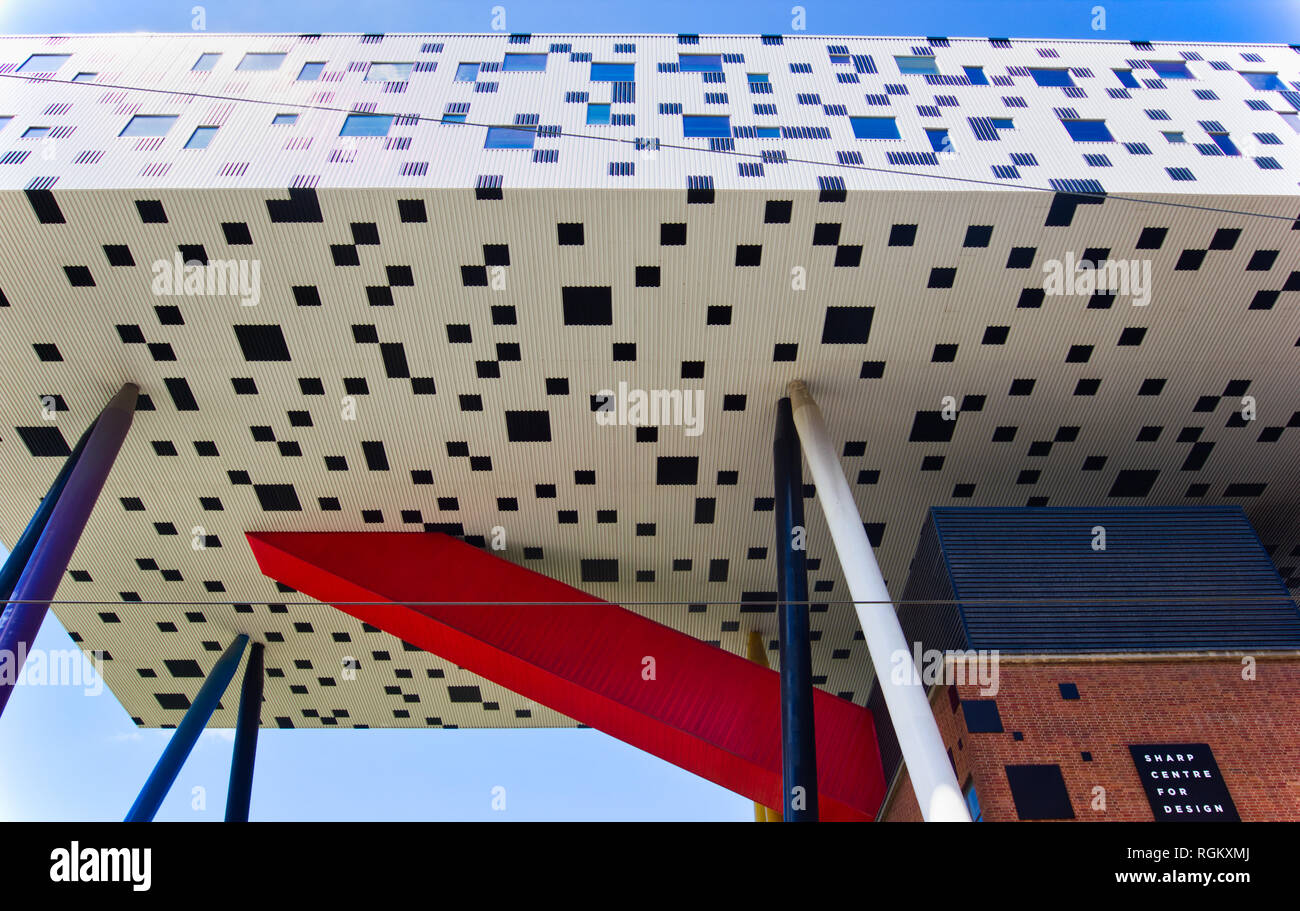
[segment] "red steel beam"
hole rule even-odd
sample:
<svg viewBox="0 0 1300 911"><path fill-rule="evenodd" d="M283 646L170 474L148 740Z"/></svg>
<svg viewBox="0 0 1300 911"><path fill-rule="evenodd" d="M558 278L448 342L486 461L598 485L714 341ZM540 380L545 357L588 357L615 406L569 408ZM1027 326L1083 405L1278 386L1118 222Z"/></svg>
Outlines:
<svg viewBox="0 0 1300 911"><path fill-rule="evenodd" d="M248 540L262 573L539 703L767 806L783 807L778 673L441 533L247 533ZM866 709L817 689L814 700L821 820L873 820L886 789L872 716ZM473 602L424 604L410 602Z"/></svg>

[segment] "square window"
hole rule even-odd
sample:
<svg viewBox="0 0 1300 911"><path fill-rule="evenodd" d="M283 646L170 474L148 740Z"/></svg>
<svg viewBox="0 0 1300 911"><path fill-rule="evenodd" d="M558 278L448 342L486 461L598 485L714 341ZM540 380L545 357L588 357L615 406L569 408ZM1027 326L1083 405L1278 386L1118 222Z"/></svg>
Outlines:
<svg viewBox="0 0 1300 911"><path fill-rule="evenodd" d="M460 63L457 68L454 82L476 82L480 64L478 63Z"/></svg>
<svg viewBox="0 0 1300 911"><path fill-rule="evenodd" d="M1276 73L1256 72L1243 72L1239 74L1254 88L1258 90L1287 90L1287 85L1279 79Z"/></svg>
<svg viewBox="0 0 1300 911"><path fill-rule="evenodd" d="M1124 87L1135 89L1140 88L1140 85L1130 69L1115 69L1113 72Z"/></svg>
<svg viewBox="0 0 1300 911"><path fill-rule="evenodd" d="M35 54L30 56L15 72L23 72L51 73L55 72L70 59L70 55Z"/></svg>
<svg viewBox="0 0 1300 911"><path fill-rule="evenodd" d="M239 71L271 71L278 70L287 55L283 53L247 53L235 69Z"/></svg>
<svg viewBox="0 0 1300 911"><path fill-rule="evenodd" d="M211 71L221 57L221 53L203 53L198 59L192 67L192 71Z"/></svg>
<svg viewBox="0 0 1300 911"><path fill-rule="evenodd" d="M1113 142L1113 138L1106 125L1104 120L1061 120L1062 124L1075 142Z"/></svg>
<svg viewBox="0 0 1300 911"><path fill-rule="evenodd" d="M315 81L319 80L325 66L325 62L307 62L301 69L297 77L297 81Z"/></svg>
<svg viewBox="0 0 1300 911"><path fill-rule="evenodd" d="M501 70L509 72L545 72L548 55L535 53L506 53Z"/></svg>
<svg viewBox="0 0 1300 911"><path fill-rule="evenodd" d="M591 125L606 125L610 124L611 112L611 104L591 103L587 105L586 120L586 124Z"/></svg>
<svg viewBox="0 0 1300 911"><path fill-rule="evenodd" d="M983 72L983 68L979 66L963 66L962 69L971 85L985 85L989 84L987 78Z"/></svg>
<svg viewBox="0 0 1300 911"><path fill-rule="evenodd" d="M949 137L949 131L946 129L926 129L926 134L933 151L941 153L952 151L951 141Z"/></svg>
<svg viewBox="0 0 1300 911"><path fill-rule="evenodd" d="M851 117L850 120L855 138L864 139L901 139L894 117Z"/></svg>
<svg viewBox="0 0 1300 911"><path fill-rule="evenodd" d="M118 136L151 137L165 136L178 117L174 115L134 115Z"/></svg>
<svg viewBox="0 0 1300 911"><path fill-rule="evenodd" d="M1021 820L1071 819L1075 816L1059 765L1006 765L1005 770L1017 813Z"/></svg>
<svg viewBox="0 0 1300 911"><path fill-rule="evenodd" d="M372 62L368 67L363 81L370 82L408 82L413 67L413 63L393 62Z"/></svg>
<svg viewBox="0 0 1300 911"><path fill-rule="evenodd" d="M684 138L698 138L731 137L731 130L728 116L700 115L683 115Z"/></svg>
<svg viewBox="0 0 1300 911"><path fill-rule="evenodd" d="M216 135L218 128L214 126L201 126L196 128L183 148L188 149L206 149L215 135Z"/></svg>
<svg viewBox="0 0 1300 911"><path fill-rule="evenodd" d="M721 54L679 54L679 72L722 72Z"/></svg>
<svg viewBox="0 0 1300 911"><path fill-rule="evenodd" d="M1003 733L1004 729L997 706L996 700L992 699L961 700L961 705L968 732L973 734L978 733Z"/></svg>
<svg viewBox="0 0 1300 911"><path fill-rule="evenodd" d="M889 242L889 246L912 246L914 243L917 229L917 225L913 224L896 224L891 227Z"/></svg>
<svg viewBox="0 0 1300 911"><path fill-rule="evenodd" d="M927 54L920 56L894 56L900 73L905 74L932 74L937 75L939 72L936 58Z"/></svg>
<svg viewBox="0 0 1300 911"><path fill-rule="evenodd" d="M488 127L484 148L499 149L529 149L533 147L537 131L506 126Z"/></svg>
<svg viewBox="0 0 1300 911"><path fill-rule="evenodd" d="M361 114L349 114L346 118L339 136L387 136L393 121L393 115Z"/></svg>
<svg viewBox="0 0 1300 911"><path fill-rule="evenodd" d="M589 79L593 82L634 82L634 64L626 63L605 63L593 62L591 65Z"/></svg>
<svg viewBox="0 0 1300 911"><path fill-rule="evenodd" d="M1194 78L1188 69L1185 61L1149 61L1149 65L1160 79L1190 79Z"/></svg>
<svg viewBox="0 0 1300 911"><path fill-rule="evenodd" d="M1058 87L1067 87L1075 85L1068 69L1030 68L1029 72L1037 86Z"/></svg>
<svg viewBox="0 0 1300 911"><path fill-rule="evenodd" d="M1209 133L1210 138L1219 149L1227 156L1239 156L1240 152L1230 138L1227 133Z"/></svg>

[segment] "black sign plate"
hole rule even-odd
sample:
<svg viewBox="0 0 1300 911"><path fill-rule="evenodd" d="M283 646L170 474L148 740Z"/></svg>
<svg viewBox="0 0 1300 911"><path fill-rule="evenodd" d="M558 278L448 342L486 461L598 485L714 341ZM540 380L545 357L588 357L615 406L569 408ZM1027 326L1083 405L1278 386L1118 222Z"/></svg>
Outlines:
<svg viewBox="0 0 1300 911"><path fill-rule="evenodd" d="M1239 822L1240 818L1209 746L1203 743L1128 745L1156 821L1212 821Z"/></svg>

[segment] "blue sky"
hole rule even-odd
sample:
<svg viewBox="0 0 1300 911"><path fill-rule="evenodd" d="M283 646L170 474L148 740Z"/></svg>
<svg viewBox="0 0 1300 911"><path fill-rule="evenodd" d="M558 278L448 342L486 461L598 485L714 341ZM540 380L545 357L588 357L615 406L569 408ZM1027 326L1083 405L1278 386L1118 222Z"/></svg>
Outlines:
<svg viewBox="0 0 1300 911"><path fill-rule="evenodd" d="M31 2L0 0L0 31L27 33L126 31L189 31L193 5L205 6L208 32L436 31L440 32L491 31L494 6L506 10L505 30L522 32L727 33L791 32L794 2L661 0L652 3L508 0L382 2L377 0L361 4L348 0L288 0L272 3L231 0L205 4L202 0L86 0ZM880 34L1227 41L1300 42L1300 5L1291 0L919 0L909 3L868 0L802 0L808 34ZM1105 7L1106 31L1093 31L1093 7Z"/></svg>
<svg viewBox="0 0 1300 911"><path fill-rule="evenodd" d="M752 818L750 802L593 730L503 731L271 731L261 731L252 807L254 820L742 820ZM504 7L508 32L792 33L792 2L661 0L652 3L530 2L515 0L467 2L389 2L204 0L80 0L76 2L0 0L0 33L85 33L115 31L189 32L193 5L204 5L208 32L483 32L492 30L493 6ZM1300 42L1300 4L1286 0L964 0L915 2L802 0L809 34L919 35L1276 42ZM0 720L0 820L120 820L160 754L170 731L137 730L111 693L89 696L80 687L20 687ZM218 820L223 817L232 732L209 730L199 742L157 818L169 820ZM72 642L51 613L35 644L44 649L71 649ZM493 788L505 788L506 810L492 810ZM1093 29L1097 6L1105 7L1105 31ZM198 810L195 788L203 789L206 807Z"/></svg>

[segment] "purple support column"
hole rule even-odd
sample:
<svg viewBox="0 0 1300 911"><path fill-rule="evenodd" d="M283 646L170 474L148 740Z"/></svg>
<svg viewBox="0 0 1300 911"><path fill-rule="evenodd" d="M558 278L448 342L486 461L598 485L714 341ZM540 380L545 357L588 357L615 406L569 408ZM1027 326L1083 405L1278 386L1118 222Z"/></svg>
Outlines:
<svg viewBox="0 0 1300 911"><path fill-rule="evenodd" d="M132 421L139 388L134 384L125 384L100 414L80 456L72 470L11 596L6 612L6 621L0 631L0 662L8 661L8 672L0 676L0 714L7 703L26 657L64 574L87 521Z"/></svg>

